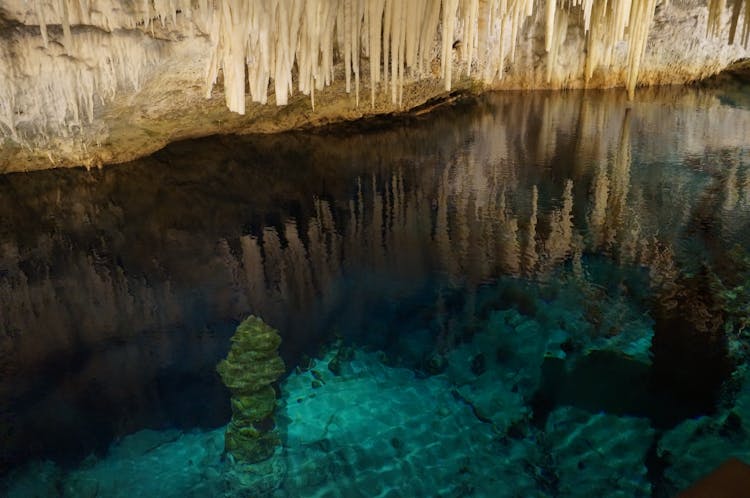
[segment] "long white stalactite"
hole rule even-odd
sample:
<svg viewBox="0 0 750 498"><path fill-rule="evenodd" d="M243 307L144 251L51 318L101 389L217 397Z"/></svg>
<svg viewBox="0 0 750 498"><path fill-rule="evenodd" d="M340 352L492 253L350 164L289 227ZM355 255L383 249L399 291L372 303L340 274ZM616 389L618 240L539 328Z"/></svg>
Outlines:
<svg viewBox="0 0 750 498"><path fill-rule="evenodd" d="M54 108L50 119L63 128L93 120L93 100L113 97L120 80L138 87L138 74L154 57L130 44L125 48L109 42L85 49L81 44L89 28L102 34L136 30L151 35L157 30L210 38L211 51L206 70L206 96L210 97L220 76L228 109L244 115L247 101L267 104L271 95L276 105L286 105L296 91L310 96L314 107L316 92L333 83L335 78L344 78L346 92L353 93L356 105L360 105L362 79L369 85L369 104L374 107L381 94L395 106L403 105L405 82L441 78L446 92L451 89L459 68L474 78L490 84L498 82L515 59L520 40L528 41L536 16L543 17L546 78L548 84L570 76L570 70L563 76L557 58L567 40L569 25L582 26L584 38L581 68L586 82L599 70L605 73L612 67L618 47L627 46L625 83L631 99L639 80L640 67L658 0L482 0L136 0L128 3L109 0L25 0L7 4L22 5L12 13L22 24L39 26L40 48L3 47L6 53L0 61L0 132L15 137L22 113L16 107L34 91L46 92L36 105ZM729 25L728 42L750 44L750 0L708 0L708 36L717 36ZM54 75L38 68L38 56L49 58L48 67L56 66ZM50 80L27 82L43 77Z"/></svg>

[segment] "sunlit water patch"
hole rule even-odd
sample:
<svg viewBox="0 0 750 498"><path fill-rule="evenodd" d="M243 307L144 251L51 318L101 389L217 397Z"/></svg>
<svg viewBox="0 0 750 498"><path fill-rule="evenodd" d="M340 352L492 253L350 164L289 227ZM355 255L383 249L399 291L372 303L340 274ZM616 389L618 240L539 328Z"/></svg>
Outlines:
<svg viewBox="0 0 750 498"><path fill-rule="evenodd" d="M670 496L731 456L750 461L750 394L746 366L750 252L750 109L742 106L741 88L645 90L631 103L619 92L504 94L459 103L423 116L272 136L213 138L174 144L145 160L95 171L71 170L0 177L0 467L3 493L13 496L612 496ZM269 460L247 467L224 455L223 430L230 417L229 393L215 372L238 322L252 312L280 331L287 372L277 384L276 428L283 443Z"/></svg>

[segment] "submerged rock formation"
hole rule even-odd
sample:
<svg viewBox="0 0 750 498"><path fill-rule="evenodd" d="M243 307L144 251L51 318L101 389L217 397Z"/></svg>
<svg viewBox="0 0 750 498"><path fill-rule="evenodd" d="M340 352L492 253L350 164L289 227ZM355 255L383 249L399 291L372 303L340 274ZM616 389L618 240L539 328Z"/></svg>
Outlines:
<svg viewBox="0 0 750 498"><path fill-rule="evenodd" d="M266 324L259 318L251 315L240 324L231 340L232 345L227 358L218 364L217 369L224 383L231 391L232 418L227 428L225 436L225 450L238 460L253 463L269 458L280 443L277 433L273 431L274 424L273 417L276 401L276 394L272 385L284 372L284 364L277 351L282 339L276 330Z"/></svg>
<svg viewBox="0 0 750 498"><path fill-rule="evenodd" d="M518 0L312 0L306 1L190 0L119 2L112 0L4 0L0 9L0 172L80 165L92 166L125 161L150 153L177 139L228 132L268 132L412 108L455 89L627 87L632 99L636 85L684 83L714 74L736 60L750 57L750 0L671 0L584 0L569 2Z"/></svg>

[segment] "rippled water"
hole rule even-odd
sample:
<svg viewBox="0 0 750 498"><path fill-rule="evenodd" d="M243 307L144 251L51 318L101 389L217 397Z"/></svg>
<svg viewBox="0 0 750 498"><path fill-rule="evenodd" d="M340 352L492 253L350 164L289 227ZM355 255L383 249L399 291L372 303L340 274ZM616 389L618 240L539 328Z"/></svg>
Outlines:
<svg viewBox="0 0 750 498"><path fill-rule="evenodd" d="M632 103L619 92L508 93L455 103L425 115L271 136L210 138L174 144L147 159L94 171L68 170L0 176L0 465L7 491L23 495L24 470L49 460L44 474L58 494L76 495L70 480L117 459L111 444L144 428L204 435L230 420L229 395L214 371L238 322L252 312L280 330L288 377L280 382L277 427L285 435L284 472L269 473L271 485L248 481L223 493L283 496L614 496L669 496L732 455L750 459L750 380L746 372L750 250L750 88L643 90ZM301 420L327 416L343 418L315 437L299 435ZM350 366L337 376L324 366L342 346L357 351ZM325 374L324 386L311 387L306 367L312 363ZM325 479L310 479L305 461L338 462L308 471ZM190 482L208 486L213 478L197 471ZM338 383L346 381L352 399L336 397ZM390 413L383 429L375 429L368 417L381 418ZM442 461L434 470L419 470L435 459ZM702 460L684 457L698 447ZM122 483L123 494L141 488ZM185 496L177 480L170 491ZM346 412L361 403L368 411Z"/></svg>

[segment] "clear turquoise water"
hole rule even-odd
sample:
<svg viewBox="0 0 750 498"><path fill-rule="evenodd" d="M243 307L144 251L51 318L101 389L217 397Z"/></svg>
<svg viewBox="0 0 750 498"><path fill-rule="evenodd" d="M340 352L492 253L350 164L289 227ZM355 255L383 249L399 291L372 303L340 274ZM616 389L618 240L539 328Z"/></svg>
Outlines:
<svg viewBox="0 0 750 498"><path fill-rule="evenodd" d="M632 103L619 92L501 94L447 106L427 115L267 137L220 137L174 144L146 159L97 171L56 171L0 176L0 493L20 496L671 496L732 455L750 462L750 382L746 320L750 273L750 114L745 88L726 84L716 88L643 90ZM223 455L223 428L230 418L229 395L214 371L238 322L252 312L280 330L287 375L279 382L276 424L284 445L270 461L250 468L235 465ZM340 369L328 366L339 353Z"/></svg>

